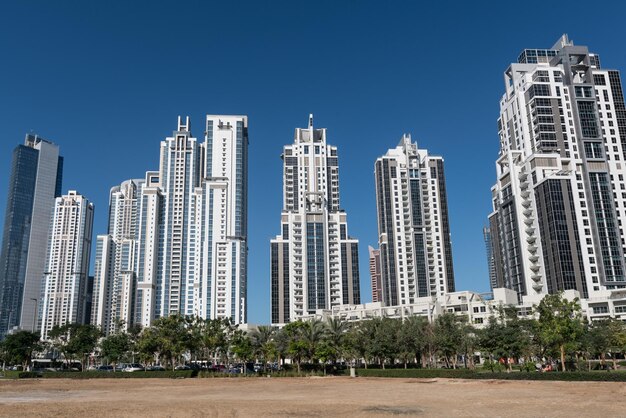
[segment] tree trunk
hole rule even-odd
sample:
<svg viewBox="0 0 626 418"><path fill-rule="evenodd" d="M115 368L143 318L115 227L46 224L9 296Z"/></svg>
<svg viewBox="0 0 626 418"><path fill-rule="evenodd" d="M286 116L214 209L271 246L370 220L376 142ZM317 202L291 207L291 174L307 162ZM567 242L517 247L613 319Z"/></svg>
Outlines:
<svg viewBox="0 0 626 418"><path fill-rule="evenodd" d="M565 349L564 344L561 344L560 347L561 366L561 368L564 373L565 369Z"/></svg>

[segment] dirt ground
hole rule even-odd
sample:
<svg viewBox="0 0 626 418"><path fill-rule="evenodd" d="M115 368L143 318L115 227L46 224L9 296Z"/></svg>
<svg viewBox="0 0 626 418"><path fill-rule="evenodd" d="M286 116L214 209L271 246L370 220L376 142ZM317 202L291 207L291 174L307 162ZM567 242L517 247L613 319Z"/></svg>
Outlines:
<svg viewBox="0 0 626 418"><path fill-rule="evenodd" d="M304 417L349 416L366 417L383 416L499 417L577 417L582 416L593 417L626 416L626 384L609 382L488 381L445 379L404 379L328 377L324 378L270 378L168 379L107 379L81 380L52 379L42 380L0 380L0 417L264 417Z"/></svg>

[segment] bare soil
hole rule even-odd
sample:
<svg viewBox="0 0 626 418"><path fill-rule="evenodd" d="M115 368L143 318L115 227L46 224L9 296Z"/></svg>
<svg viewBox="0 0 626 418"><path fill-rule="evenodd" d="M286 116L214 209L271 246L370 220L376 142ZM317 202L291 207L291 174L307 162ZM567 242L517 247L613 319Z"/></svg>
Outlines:
<svg viewBox="0 0 626 418"><path fill-rule="evenodd" d="M50 379L0 380L0 417L300 417L354 416L358 417L421 416L460 417L566 417L589 416L599 417L626 416L626 383L599 382L514 381L443 379L406 379L329 377L325 378L227 378L205 379L103 379L84 380Z"/></svg>

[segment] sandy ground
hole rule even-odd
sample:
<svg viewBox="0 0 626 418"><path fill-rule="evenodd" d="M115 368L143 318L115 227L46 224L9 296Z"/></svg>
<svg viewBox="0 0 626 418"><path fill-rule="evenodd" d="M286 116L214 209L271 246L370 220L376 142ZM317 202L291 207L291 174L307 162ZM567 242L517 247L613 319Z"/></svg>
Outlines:
<svg viewBox="0 0 626 418"><path fill-rule="evenodd" d="M626 416L626 384L609 382L484 381L446 379L401 379L329 377L325 378L275 378L165 379L115 379L73 380L59 379L37 380L0 380L0 417L262 417L391 416L499 417L593 417Z"/></svg>

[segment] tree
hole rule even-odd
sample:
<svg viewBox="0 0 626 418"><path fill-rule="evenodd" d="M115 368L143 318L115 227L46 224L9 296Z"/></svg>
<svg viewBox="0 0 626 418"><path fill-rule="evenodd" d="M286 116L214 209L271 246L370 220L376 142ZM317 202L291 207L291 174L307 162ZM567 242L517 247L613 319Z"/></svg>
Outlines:
<svg viewBox="0 0 626 418"><path fill-rule="evenodd" d="M449 312L438 316L435 321L434 327L435 341L439 351L443 356L447 367L450 367L450 363L455 370L457 366L457 356L462 344L462 337L463 339L461 322L465 319Z"/></svg>
<svg viewBox="0 0 626 418"><path fill-rule="evenodd" d="M131 339L127 333L120 333L116 334L113 334L103 339L100 344L101 354L108 362L112 363L115 372L115 367L119 361L125 357L131 348Z"/></svg>
<svg viewBox="0 0 626 418"><path fill-rule="evenodd" d="M552 295L546 295L535 309L539 316L538 321L538 329L541 339L545 346L557 349L560 355L561 365L561 370L565 372L565 359L566 351L574 345L579 338L584 332L581 310L577 297L573 301L569 301L560 294L554 294Z"/></svg>
<svg viewBox="0 0 626 418"><path fill-rule="evenodd" d="M253 355L253 349L251 341L246 334L246 332L238 329L234 333L231 342L231 350L235 355L243 364L242 373L245 373L246 363Z"/></svg>
<svg viewBox="0 0 626 418"><path fill-rule="evenodd" d="M309 349L309 345L305 340L305 336L307 324L300 320L298 321L289 323L282 329L287 337L288 346L287 347L287 353L296 364L298 374L300 374L302 360L308 355Z"/></svg>
<svg viewBox="0 0 626 418"><path fill-rule="evenodd" d="M323 341L325 329L322 321L318 319L314 319L306 322L303 328L303 339L305 342L307 347L306 354L306 358L313 363L317 360L316 351L317 353L317 346Z"/></svg>
<svg viewBox="0 0 626 418"><path fill-rule="evenodd" d="M327 348L324 352L325 356L319 355L318 356L323 362L330 361L334 363L339 359L343 357L344 346L344 342L346 335L346 331L348 328L348 323L339 318L329 318L326 323L325 336L324 341Z"/></svg>
<svg viewBox="0 0 626 418"><path fill-rule="evenodd" d="M276 346L273 340L275 333L275 328L271 326L260 326L250 334L254 353L257 357L263 359L263 369L265 372L267 362L273 360L276 355Z"/></svg>
<svg viewBox="0 0 626 418"><path fill-rule="evenodd" d="M30 364L34 352L41 350L39 334L33 332L21 330L11 334L8 334L2 342L0 350L4 353L3 357L6 362L17 364L21 364L25 370Z"/></svg>
<svg viewBox="0 0 626 418"><path fill-rule="evenodd" d="M171 315L166 317L161 317L154 321L151 331L146 336L146 340L145 344L146 348L155 349L159 356L164 358L169 364L172 371L182 354L192 349L195 342L191 335L190 325L192 320L182 315Z"/></svg>
<svg viewBox="0 0 626 418"><path fill-rule="evenodd" d="M84 372L87 357L93 352L97 345L98 341L102 334L99 328L94 325L88 324L78 324L74 323L53 327L48 334L53 347L62 353L66 361L79 359L81 363L81 368Z"/></svg>
<svg viewBox="0 0 626 418"><path fill-rule="evenodd" d="M503 359L507 372L512 370L510 358L518 359L522 357L524 353L527 353L530 346L530 337L524 324L518 319L516 307L511 306L509 307L500 307L496 310L496 314L490 318L489 323L480 334L478 344L485 352L489 354L491 360Z"/></svg>
<svg viewBox="0 0 626 418"><path fill-rule="evenodd" d="M217 358L221 356L227 356L229 343L228 338L232 333L231 331L232 325L229 318L223 318L219 319L207 319L202 322L200 326L200 333L199 346L201 350L203 358L207 360Z"/></svg>
<svg viewBox="0 0 626 418"><path fill-rule="evenodd" d="M428 325L428 319L422 316L411 316L404 319L398 331L397 339L399 356L404 363L404 367L407 368L407 364L409 360L414 359L419 362L425 367L425 356L424 354L427 342L426 333Z"/></svg>

